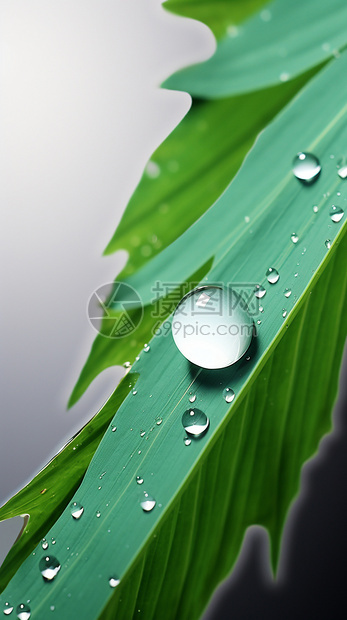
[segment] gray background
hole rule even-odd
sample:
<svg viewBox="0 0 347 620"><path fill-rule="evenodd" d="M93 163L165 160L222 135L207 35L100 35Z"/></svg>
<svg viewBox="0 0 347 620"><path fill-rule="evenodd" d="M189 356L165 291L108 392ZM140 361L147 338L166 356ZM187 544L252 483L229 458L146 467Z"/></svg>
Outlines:
<svg viewBox="0 0 347 620"><path fill-rule="evenodd" d="M1 263L2 296L0 330L2 356L0 442L0 505L35 475L40 468L102 405L125 370L112 367L99 376L73 410L66 412L66 403L95 336L86 318L86 305L91 292L105 282L112 281L127 260L125 251L102 259L101 254L113 232L151 154L190 108L190 96L158 89L158 84L176 69L208 57L215 48L214 38L204 25L175 17L162 10L160 0L30 0L2 0L0 7L1 75L0 143ZM292 511L286 533L279 585L275 590L269 585L267 537L256 527L249 532L237 571L215 599L205 618L219 618L298 617L329 618L321 598L326 591L328 605L337 601L334 585L339 584L339 574L326 569L332 564L335 570L347 549L344 525L347 516L346 501L339 475L347 470L345 451L347 440L342 416L346 402L343 393L336 416L338 430L323 442L319 458L304 468L302 497ZM0 524L0 562L4 557L21 527L21 518ZM306 585L325 582L317 597ZM310 611L297 601L307 599ZM316 599L316 612L311 606Z"/></svg>

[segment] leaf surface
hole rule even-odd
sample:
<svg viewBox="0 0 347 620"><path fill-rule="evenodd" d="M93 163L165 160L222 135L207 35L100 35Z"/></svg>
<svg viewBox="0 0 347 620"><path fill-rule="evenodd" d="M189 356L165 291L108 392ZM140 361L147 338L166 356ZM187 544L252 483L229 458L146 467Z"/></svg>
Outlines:
<svg viewBox="0 0 347 620"><path fill-rule="evenodd" d="M145 173L129 203L118 227L105 252L108 254L126 248L129 252L128 264L116 280L120 280L136 271L176 239L207 210L219 196L236 173L259 132L269 122L312 76L311 72L287 84L244 96L217 101L195 101L189 114L158 149L152 159L161 171L160 177L152 178ZM147 298L143 322L130 337L116 341L107 339L101 335L96 337L88 358L70 398L69 406L73 405L82 395L96 376L110 366L134 360L144 343L151 338L154 329L158 322L158 317L152 318ZM175 306L171 299L178 301L182 296L176 294L164 304L171 309L161 314L163 321ZM206 273L189 274L189 281L199 281ZM173 162L179 168L172 173ZM181 280L177 284L178 291Z"/></svg>
<svg viewBox="0 0 347 620"><path fill-rule="evenodd" d="M339 366L346 329L346 255L345 216L336 224L328 213L337 196L341 207L346 207L346 182L338 177L336 163L344 153L347 136L347 88L341 79L347 68L346 52L319 74L261 135L232 183L215 205L172 245L128 279L138 285L145 299L152 277L184 278L214 257L207 281L241 286L265 283L264 312L256 315L257 333L248 357L222 371L205 371L189 364L176 349L170 334L157 334L132 368L139 375L136 394L129 394L112 420L118 432L108 429L73 499L85 506L81 520L73 521L68 507L45 536L57 540L53 550L62 567L53 583L43 583L37 564L43 553L40 544L16 573L0 599L15 605L30 598L33 617L46 620L52 606L64 618L136 618L139 608L143 618L195 619L200 615L216 584L229 572L238 554L246 528L255 522L267 528L271 537L273 566L277 561L281 534L287 510L298 489L302 464L316 452L321 436L331 428L330 409L336 395ZM211 424L205 436L185 446L181 415L189 407L189 392L196 394L196 405L208 415ZM291 157L300 150L314 150L322 163L322 172L315 184L304 186L291 174ZM145 491L156 499L155 508L147 514L140 508ZM267 284L265 273L270 265L279 270L280 280L274 285ZM237 397L229 405L223 398L224 387L232 387ZM109 585L110 577L122 579L114 591ZM338 81L342 86L330 97L330 86ZM292 244L291 232L298 232L299 242ZM293 291L288 299L283 294L287 286ZM136 476L143 477L143 485L136 484Z"/></svg>
<svg viewBox="0 0 347 620"><path fill-rule="evenodd" d="M238 0L166 0L163 5L169 11L178 15L188 17L204 22L213 32L217 38L221 38L237 24L243 21L250 15L263 6L268 4L268 0L242 0L242 3Z"/></svg>
<svg viewBox="0 0 347 620"><path fill-rule="evenodd" d="M0 508L0 521L19 515L26 517L22 533L11 549L0 569L0 591L2 591L21 563L32 551L64 509L80 484L92 457L103 435L120 404L136 381L136 376L133 372L131 379L125 377L97 415L93 417L87 425L61 449L59 453L34 477L32 481L9 500L5 505Z"/></svg>
<svg viewBox="0 0 347 620"><path fill-rule="evenodd" d="M239 28L233 31L233 36L227 36L219 41L214 55L206 62L184 69L168 78L164 84L165 88L187 91L195 97L218 98L265 88L293 78L328 59L347 44L347 6L345 0L332 0L328 3L315 0L275 0L262 11L251 17Z"/></svg>

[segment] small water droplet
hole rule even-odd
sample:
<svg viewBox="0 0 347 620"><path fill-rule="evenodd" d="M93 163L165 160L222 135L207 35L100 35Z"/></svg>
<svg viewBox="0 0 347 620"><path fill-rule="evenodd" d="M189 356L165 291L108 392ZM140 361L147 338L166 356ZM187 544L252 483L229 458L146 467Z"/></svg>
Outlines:
<svg viewBox="0 0 347 620"><path fill-rule="evenodd" d="M293 166L292 170L295 177L307 184L311 183L317 179L321 171L321 167L319 161L316 156L311 153L299 152L295 157L293 161Z"/></svg>
<svg viewBox="0 0 347 620"><path fill-rule="evenodd" d="M237 26L233 24L232 24L227 27L227 34L230 38L234 38L238 36L239 34L239 30Z"/></svg>
<svg viewBox="0 0 347 620"><path fill-rule="evenodd" d="M111 577L109 580L109 584L111 588L114 588L119 585L120 581L120 579L116 577Z"/></svg>
<svg viewBox="0 0 347 620"><path fill-rule="evenodd" d="M17 606L16 610L17 618L20 620L29 620L31 613L30 607L26 604L21 603Z"/></svg>
<svg viewBox="0 0 347 620"><path fill-rule="evenodd" d="M189 401L192 403L195 402L196 398L196 395L195 394L191 394L189 397Z"/></svg>
<svg viewBox="0 0 347 620"><path fill-rule="evenodd" d="M188 446L190 445L192 440L190 439L192 438L186 437L184 439L184 443L187 447Z"/></svg>
<svg viewBox="0 0 347 620"><path fill-rule="evenodd" d="M138 485L144 484L143 483L144 481L142 477L138 475L137 477L136 475L136 481Z"/></svg>
<svg viewBox="0 0 347 620"><path fill-rule="evenodd" d="M284 291L284 295L287 299L288 298L290 297L292 293L291 289L287 288Z"/></svg>
<svg viewBox="0 0 347 620"><path fill-rule="evenodd" d="M285 309L283 309L282 313L282 317L285 318L287 314L287 310Z"/></svg>
<svg viewBox="0 0 347 620"><path fill-rule="evenodd" d="M294 277L298 277L298 272L295 272L294 275Z"/></svg>
<svg viewBox="0 0 347 620"><path fill-rule="evenodd" d="M137 394L137 390L135 388L132 392L133 395L136 395Z"/></svg>
<svg viewBox="0 0 347 620"><path fill-rule="evenodd" d="M162 421L162 418L160 418L156 421L156 425L161 425Z"/></svg>
<svg viewBox="0 0 347 620"><path fill-rule="evenodd" d="M50 611L54 611L55 610L55 606L53 605L50 606Z"/></svg>
<svg viewBox="0 0 347 620"><path fill-rule="evenodd" d="M76 520L80 519L84 511L84 507L78 502L74 502L70 504L70 509L72 517Z"/></svg>
<svg viewBox="0 0 347 620"><path fill-rule="evenodd" d="M261 304L259 307L259 312L263 313L264 312L264 308Z"/></svg>
<svg viewBox="0 0 347 620"><path fill-rule="evenodd" d="M56 544L56 541L52 536L51 540L51 544L54 545Z"/></svg>
<svg viewBox="0 0 347 620"><path fill-rule="evenodd" d="M336 205L332 205L332 206L329 213L331 220L335 223L336 223L340 222L344 215L344 212L342 208Z"/></svg>
<svg viewBox="0 0 347 620"><path fill-rule="evenodd" d="M261 324L261 320L257 320L257 324L260 325Z"/></svg>
<svg viewBox="0 0 347 620"><path fill-rule="evenodd" d="M150 351L150 345L146 343L143 348L144 352L146 352L146 353Z"/></svg>
<svg viewBox="0 0 347 620"><path fill-rule="evenodd" d="M209 428L209 420L205 413L198 409L189 409L184 412L182 418L182 424L184 428L188 435L197 438L203 436Z"/></svg>
<svg viewBox="0 0 347 620"><path fill-rule="evenodd" d="M316 213L317 213L319 209L317 205L314 205L313 208L313 212Z"/></svg>
<svg viewBox="0 0 347 620"><path fill-rule="evenodd" d="M150 160L147 164L145 170L146 173L149 178L157 178L160 174L160 169L159 165L155 162Z"/></svg>
<svg viewBox="0 0 347 620"><path fill-rule="evenodd" d="M347 177L347 165L345 164L343 164L338 167L338 176L342 179L346 179Z"/></svg>
<svg viewBox="0 0 347 620"><path fill-rule="evenodd" d="M331 240L329 239L328 238L325 242L325 247L326 245L327 249L330 249L331 247Z"/></svg>
<svg viewBox="0 0 347 620"><path fill-rule="evenodd" d="M298 242L299 238L299 237L296 233L292 233L291 236L291 240L295 245Z"/></svg>
<svg viewBox="0 0 347 620"><path fill-rule="evenodd" d="M266 295L266 289L261 285L256 285L254 292L256 298L261 299Z"/></svg>
<svg viewBox="0 0 347 620"><path fill-rule="evenodd" d="M271 267L267 270L266 275L267 279L270 284L276 284L278 281L280 277L278 272L275 268Z"/></svg>
<svg viewBox="0 0 347 620"><path fill-rule="evenodd" d="M141 501L141 506L144 512L148 512L152 511L156 504L156 500L147 493L145 491L144 496L144 500Z"/></svg>
<svg viewBox="0 0 347 620"><path fill-rule="evenodd" d="M106 471L104 471L99 477L100 481L106 474Z"/></svg>
<svg viewBox="0 0 347 620"><path fill-rule="evenodd" d="M142 430L140 432L140 436L143 437L145 435L146 431Z"/></svg>
<svg viewBox="0 0 347 620"><path fill-rule="evenodd" d="M192 363L203 368L212 369L224 368L237 362L245 353L249 347L253 336L253 321L248 312L244 301L232 288L211 285L207 285L195 289L183 297L175 311L172 323L172 334L176 345L182 354Z"/></svg>
<svg viewBox="0 0 347 620"><path fill-rule="evenodd" d="M123 367L127 369L131 367L131 363L129 361L125 361L127 362L124 362Z"/></svg>
<svg viewBox="0 0 347 620"><path fill-rule="evenodd" d="M39 563L39 568L42 575L45 581L52 581L56 576L60 570L61 566L58 560L53 556L46 555L42 558Z"/></svg>
<svg viewBox="0 0 347 620"><path fill-rule="evenodd" d="M290 76L291 75L287 72L282 72L279 77L279 78L281 82L285 82L289 80Z"/></svg>
<svg viewBox="0 0 347 620"><path fill-rule="evenodd" d="M46 550L47 549L49 545L48 541L44 538L43 540L42 538L41 545L43 550Z"/></svg>
<svg viewBox="0 0 347 620"><path fill-rule="evenodd" d="M96 513L96 517L99 518L101 516L101 512L98 510Z"/></svg>
<svg viewBox="0 0 347 620"><path fill-rule="evenodd" d="M98 486L98 490L101 490L102 488L102 486Z"/></svg>
<svg viewBox="0 0 347 620"><path fill-rule="evenodd" d="M230 387L226 387L223 391L223 396L226 402L229 403L233 401L235 397L235 392Z"/></svg>
<svg viewBox="0 0 347 620"><path fill-rule="evenodd" d="M265 22L269 22L272 18L272 14L270 10L266 9L265 9L260 12L260 16L261 20Z"/></svg>
<svg viewBox="0 0 347 620"><path fill-rule="evenodd" d="M6 602L4 606L3 613L5 615L9 615L11 614L13 610L13 606L8 602Z"/></svg>

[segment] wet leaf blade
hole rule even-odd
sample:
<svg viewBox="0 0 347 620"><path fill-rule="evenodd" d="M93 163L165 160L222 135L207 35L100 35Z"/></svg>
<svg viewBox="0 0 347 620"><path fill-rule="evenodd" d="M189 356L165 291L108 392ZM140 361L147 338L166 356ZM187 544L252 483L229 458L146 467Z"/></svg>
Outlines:
<svg viewBox="0 0 347 620"><path fill-rule="evenodd" d="M0 601L30 599L35 619L46 618L53 599L60 614L67 618L136 618L140 609L143 618L198 618L217 582L230 570L237 557L246 527L256 522L270 531L275 566L285 515L298 489L302 464L317 450L320 437L331 428L330 410L336 394L340 359L346 330L346 219L335 225L329 217L330 198L340 191L339 202L345 206L347 185L338 177L334 157L342 153L347 139L346 85L329 98L330 87L347 70L347 53L324 69L261 135L237 176L222 197L185 235L144 267L140 278L144 297L149 290L151 278L160 276L170 267L178 278L210 256L215 258L208 279L228 282L229 277L244 283L264 282L269 262L280 270L280 281L275 286L268 285L264 315L249 359L214 374L191 366L179 353L169 335L162 334L152 339L149 353L143 352L133 368L139 375L136 395L129 394L117 412L117 434L107 431L74 498L86 507L82 519L75 523L66 509L46 536L56 538L55 552L63 568L48 589L38 576L36 555L27 558L7 587ZM187 447L183 442L182 413L189 406L188 395L192 389L211 423L207 435ZM291 154L309 146L318 154L323 167L321 176L312 186L304 186L290 173ZM145 489L157 502L153 511L144 514L139 506ZM231 384L237 396L230 407L222 398L222 389ZM300 242L294 245L290 239L294 221L297 225ZM107 581L114 574L122 579L114 592ZM294 289L290 302L283 297L284 286ZM144 485L135 484L139 473L144 479ZM85 594L93 590L93 597L81 595L81 582ZM172 250L177 264L169 265ZM324 245L329 232L331 250ZM106 471L99 491L100 472ZM314 203L320 206L317 214L311 209ZM281 316L284 302L289 313ZM197 236L201 244L190 245Z"/></svg>
<svg viewBox="0 0 347 620"><path fill-rule="evenodd" d="M115 233L106 250L107 254L126 248L130 252L128 264L116 280L121 280L141 267L176 239L205 212L220 195L237 172L245 156L259 133L312 76L311 72L290 83L260 92L221 101L196 101L188 115L153 155L153 160L159 165L161 173L159 178L151 179L145 173L130 202ZM107 367L134 360L144 343L149 340L158 321L158 317L151 317L151 309L146 306L144 318L139 328L129 336L115 342L100 336L95 339L91 351L70 398L69 406L73 405L83 394L93 379ZM141 251L144 246L151 248L152 254L146 258ZM174 161L180 166L175 173L170 172L170 164ZM189 280L196 280L198 275L189 274ZM176 295L177 302L181 297Z"/></svg>
<svg viewBox="0 0 347 620"><path fill-rule="evenodd" d="M268 0L244 0L240 3L239 0L166 0L162 6L173 13L183 16L195 19L204 23L210 28L218 39L223 37L233 25L240 23L260 8L268 4Z"/></svg>
<svg viewBox="0 0 347 620"><path fill-rule="evenodd" d="M112 418L129 391L131 379L134 385L137 377L133 374L130 381L125 377L100 411L33 479L33 480L15 495L0 508L0 521L21 515L30 515L29 519L25 524L21 537L16 541L0 568L0 591L2 591L23 561L31 552L63 511L80 484L87 468Z"/></svg>
<svg viewBox="0 0 347 620"><path fill-rule="evenodd" d="M248 19L233 36L226 36L219 40L215 54L206 62L184 69L168 78L164 84L165 88L187 91L195 97L218 98L265 88L293 78L330 58L347 45L347 35L345 25L347 18L347 7L344 0L333 0L328 3L311 0L276 0L263 10Z"/></svg>

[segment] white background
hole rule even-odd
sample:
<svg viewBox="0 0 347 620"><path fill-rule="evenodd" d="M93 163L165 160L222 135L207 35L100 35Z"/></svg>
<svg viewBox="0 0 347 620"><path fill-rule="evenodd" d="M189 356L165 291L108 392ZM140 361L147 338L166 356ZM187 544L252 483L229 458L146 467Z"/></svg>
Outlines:
<svg viewBox="0 0 347 620"><path fill-rule="evenodd" d="M152 152L188 111L191 100L188 94L159 90L159 84L176 69L209 56L215 49L214 38L205 25L171 15L162 8L160 0L29 0L2 0L0 10L1 70L0 79L1 101L0 127L1 278L2 296L0 329L2 365L1 376L0 469L1 475L0 504L26 483L105 401L125 371L120 367L111 368L98 377L78 404L67 413L66 403L96 335L85 317L88 297L99 286L114 279L126 260L125 252L102 258L102 253L111 236ZM0 561L4 556L20 526L20 519L0 525Z"/></svg>

